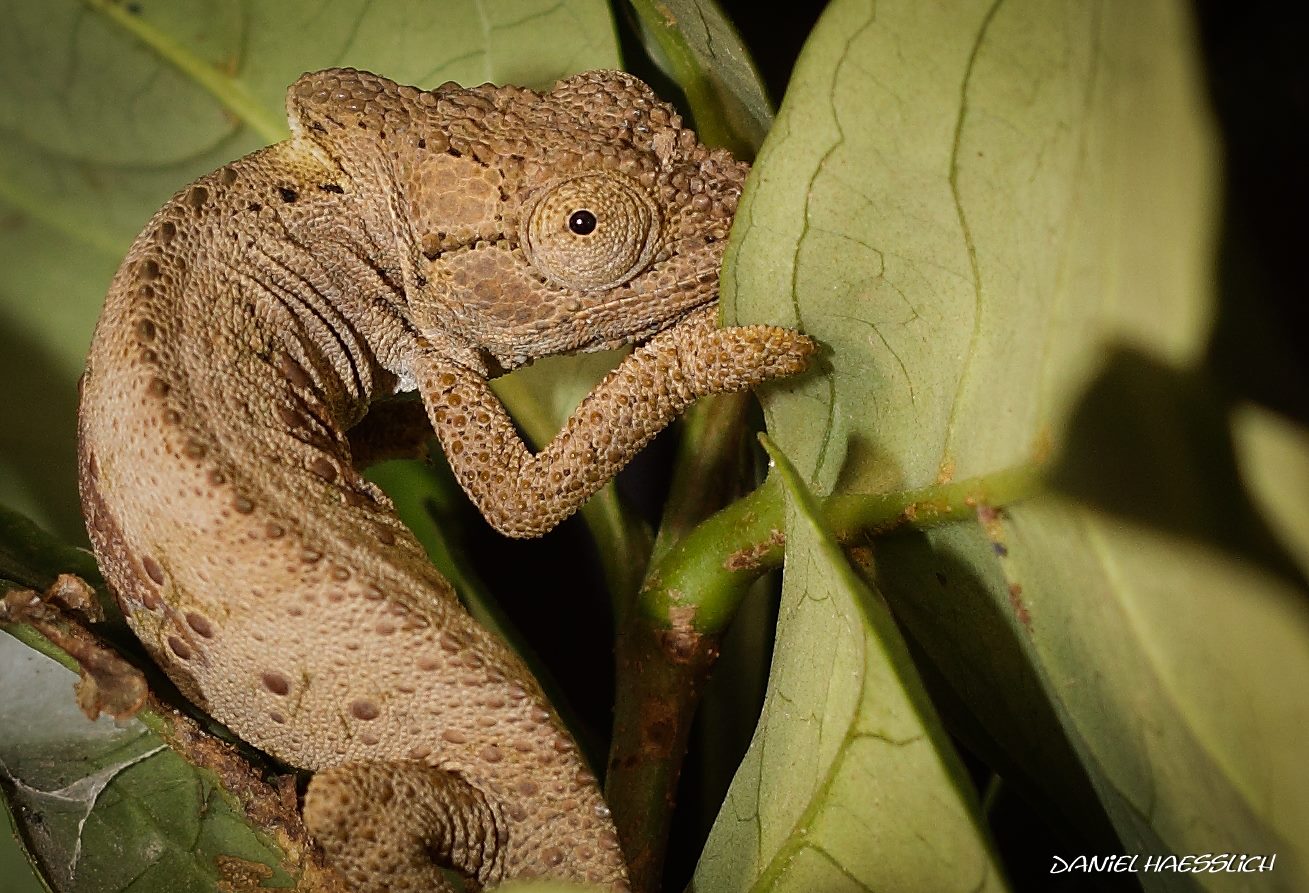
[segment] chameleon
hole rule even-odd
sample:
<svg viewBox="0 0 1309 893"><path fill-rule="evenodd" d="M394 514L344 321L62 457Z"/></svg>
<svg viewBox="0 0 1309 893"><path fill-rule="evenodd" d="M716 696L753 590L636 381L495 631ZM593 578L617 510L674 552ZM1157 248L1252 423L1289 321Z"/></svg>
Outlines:
<svg viewBox="0 0 1309 893"><path fill-rule="evenodd" d="M426 92L362 70L333 69L305 74L287 90L290 137L204 175L165 203L138 236L111 282L86 361L79 403L79 490L94 553L135 635L185 696L244 740L289 765L312 772L302 805L304 824L330 864L358 891L453 891L449 870L476 890L516 878L549 878L627 890L626 868L611 814L580 751L522 659L473 620L363 467L381 455L407 454L435 437L459 483L489 523L509 537L540 536L571 514L694 400L804 372L817 346L797 330L762 325L718 327L718 268L749 165L701 144L676 111L631 74L598 70L563 79L543 93L514 86L442 86ZM527 448L487 381L544 356L634 345L634 349L586 396L551 443L537 453Z"/></svg>

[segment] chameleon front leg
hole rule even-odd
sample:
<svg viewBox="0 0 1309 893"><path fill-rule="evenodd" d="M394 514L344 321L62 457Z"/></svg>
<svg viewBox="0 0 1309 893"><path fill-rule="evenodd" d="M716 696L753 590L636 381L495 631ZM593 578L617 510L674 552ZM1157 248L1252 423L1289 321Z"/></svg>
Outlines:
<svg viewBox="0 0 1309 893"><path fill-rule="evenodd" d="M619 471L654 436L697 399L711 394L738 391L804 371L817 345L797 331L770 326L716 327L714 306L700 309L639 347L589 393L550 444L534 456L524 444L504 408L481 376L432 350L417 357L415 373L429 417L457 479L491 525L508 536L525 538L543 535L576 510Z"/></svg>

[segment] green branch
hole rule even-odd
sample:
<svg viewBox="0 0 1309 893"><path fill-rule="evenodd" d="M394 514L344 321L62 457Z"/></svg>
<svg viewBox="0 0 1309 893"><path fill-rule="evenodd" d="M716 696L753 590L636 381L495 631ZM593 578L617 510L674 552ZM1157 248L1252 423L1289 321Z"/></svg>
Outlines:
<svg viewBox="0 0 1309 893"><path fill-rule="evenodd" d="M784 546L782 493L772 475L759 488L701 523L667 552L651 570L639 602L640 617L656 627L681 629L689 626L702 635L719 635L733 616L746 589L764 571L781 566ZM1002 506L1037 494L1043 487L1038 465L1025 464L981 477L881 495L845 494L828 497L822 504L826 523L843 542L864 533L882 534L901 527L918 529L970 516L981 506Z"/></svg>

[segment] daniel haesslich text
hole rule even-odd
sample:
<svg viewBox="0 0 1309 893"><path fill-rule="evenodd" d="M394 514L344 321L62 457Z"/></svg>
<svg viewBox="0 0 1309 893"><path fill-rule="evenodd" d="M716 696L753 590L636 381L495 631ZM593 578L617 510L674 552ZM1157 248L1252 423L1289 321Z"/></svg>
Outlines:
<svg viewBox="0 0 1309 893"><path fill-rule="evenodd" d="M1277 854L1259 854L1207 853L1182 855L1152 855L1130 854L1065 857L1054 856L1050 874L1058 874L1074 872L1093 873L1177 872L1184 873L1253 873L1273 870Z"/></svg>

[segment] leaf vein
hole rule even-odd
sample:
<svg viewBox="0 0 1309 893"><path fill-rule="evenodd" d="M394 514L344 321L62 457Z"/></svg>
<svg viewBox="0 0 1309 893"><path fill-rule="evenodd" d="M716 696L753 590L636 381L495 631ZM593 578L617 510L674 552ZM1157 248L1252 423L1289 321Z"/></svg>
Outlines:
<svg viewBox="0 0 1309 893"><path fill-rule="evenodd" d="M971 376L981 336L984 305L982 298L982 283L975 242L959 190L960 151L965 121L969 112L968 94L979 52L1003 0L995 0L980 25L965 68L960 89L960 104L951 149L949 183L962 237L968 254L974 294L974 313L973 328L963 362L947 422L940 465L943 468L949 465L958 413Z"/></svg>

